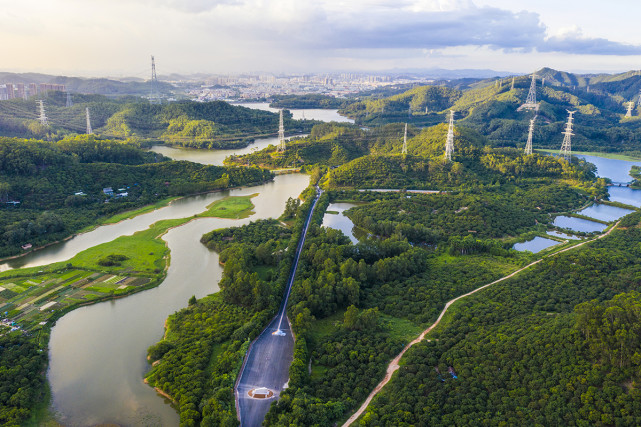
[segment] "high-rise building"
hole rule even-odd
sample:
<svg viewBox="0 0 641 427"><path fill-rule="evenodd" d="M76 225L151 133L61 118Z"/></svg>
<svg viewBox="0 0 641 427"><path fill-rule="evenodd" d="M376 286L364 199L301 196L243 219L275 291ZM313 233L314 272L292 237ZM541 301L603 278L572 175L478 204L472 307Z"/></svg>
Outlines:
<svg viewBox="0 0 641 427"><path fill-rule="evenodd" d="M28 86L29 91L28 89L29 95L31 97L36 96L38 93L38 87L36 83L30 83Z"/></svg>
<svg viewBox="0 0 641 427"><path fill-rule="evenodd" d="M26 93L25 91L25 87L23 83L19 83L14 86L16 86L15 91L15 97L18 98L27 99Z"/></svg>

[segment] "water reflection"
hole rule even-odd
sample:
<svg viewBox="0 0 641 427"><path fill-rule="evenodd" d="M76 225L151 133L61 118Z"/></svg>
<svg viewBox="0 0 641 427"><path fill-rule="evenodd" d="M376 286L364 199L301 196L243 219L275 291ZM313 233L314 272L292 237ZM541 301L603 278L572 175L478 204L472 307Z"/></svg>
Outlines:
<svg viewBox="0 0 641 427"><path fill-rule="evenodd" d="M347 210L358 205L351 203L332 203L328 205L327 211L339 212L336 214L326 212L323 218L322 226L339 230L343 232L352 242L354 244L358 243L358 240L354 234L354 225L350 218L349 218L342 213Z"/></svg>
<svg viewBox="0 0 641 427"><path fill-rule="evenodd" d="M560 243L551 239L547 239L539 236L534 237L536 238L526 242L518 243L514 244L513 249L520 251L529 251L533 253L541 252L540 251L558 244Z"/></svg>
<svg viewBox="0 0 641 427"><path fill-rule="evenodd" d="M199 243L201 235L213 229L241 225L260 218L277 217L283 212L288 197L296 197L308 185L308 177L300 174L278 176L275 182L229 192L234 195L259 194L254 200L256 214L244 220L201 218L169 231L164 237L171 251L171 262L167 276L160 286L128 297L77 309L62 317L50 333L48 378L52 394L52 405L58 421L65 426L81 426L103 424L130 425L179 425L177 412L150 387L141 382L149 367L145 359L147 348L162 338L164 321L168 316L186 305L192 294L199 298L217 291L222 270L218 263L218 255ZM203 210L210 200L187 201L192 214ZM148 218L142 224L150 222Z"/></svg>
<svg viewBox="0 0 641 427"><path fill-rule="evenodd" d="M608 222L615 221L619 219L628 214L633 212L632 210L611 206L603 204L595 204L578 212L579 214L593 218L599 220Z"/></svg>
<svg viewBox="0 0 641 427"><path fill-rule="evenodd" d="M565 228L581 232L599 232L604 230L607 226L607 225L585 219L565 216L559 216L554 219L553 225L560 228Z"/></svg>
<svg viewBox="0 0 641 427"><path fill-rule="evenodd" d="M287 109L292 113L293 119L299 120L301 119L316 120L328 122L333 121L354 123L354 120L338 114L338 110L334 109ZM263 102L249 102L247 103L235 103L232 105L238 105L250 108L274 112L278 112L280 109L269 107L269 103Z"/></svg>

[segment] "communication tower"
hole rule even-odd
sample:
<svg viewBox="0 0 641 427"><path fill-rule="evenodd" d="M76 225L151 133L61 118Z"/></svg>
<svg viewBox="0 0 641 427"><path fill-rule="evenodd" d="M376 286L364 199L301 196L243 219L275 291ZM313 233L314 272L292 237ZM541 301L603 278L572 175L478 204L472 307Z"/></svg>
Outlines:
<svg viewBox="0 0 641 427"><path fill-rule="evenodd" d="M445 158L448 162L452 160L452 154L454 150L454 117L455 111L450 109L450 117L445 150Z"/></svg>
<svg viewBox="0 0 641 427"><path fill-rule="evenodd" d="M278 137L279 141L277 151L280 152L285 152L286 148L286 147L284 132L283 111L281 108L280 112L279 121L279 126Z"/></svg>
<svg viewBox="0 0 641 427"><path fill-rule="evenodd" d="M539 105L536 101L536 73L532 74L532 79L531 84L527 98L524 104L519 107L516 111L529 110L533 110L538 111Z"/></svg>
<svg viewBox="0 0 641 427"><path fill-rule="evenodd" d="M515 82L515 77L513 76L511 84L511 89L509 90L514 90Z"/></svg>
<svg viewBox="0 0 641 427"><path fill-rule="evenodd" d="M404 137L402 150L402 154L405 155L407 154L407 127L408 127L407 123L405 124Z"/></svg>
<svg viewBox="0 0 641 427"><path fill-rule="evenodd" d="M46 115L44 106L44 102L43 100L39 100L39 120L40 124L44 126L48 126L48 121Z"/></svg>
<svg viewBox="0 0 641 427"><path fill-rule="evenodd" d="M537 117L536 115L534 118L530 120L529 130L528 135L528 137L525 149L525 154L527 155L531 155L532 153L532 144L533 136L534 124Z"/></svg>
<svg viewBox="0 0 641 427"><path fill-rule="evenodd" d="M571 136L575 134L572 133L573 119L573 114L577 111L571 111L567 110L569 114L568 121L564 132L561 132L564 134L564 138L559 154L559 156L564 158L565 160L570 161L571 159Z"/></svg>
<svg viewBox="0 0 641 427"><path fill-rule="evenodd" d="M87 106L86 111L86 134L90 135L93 134L92 128L91 125L89 108Z"/></svg>
<svg viewBox="0 0 641 427"><path fill-rule="evenodd" d="M156 72L155 63L155 59L153 55L151 57L151 72L150 91L149 102L152 104L160 104L161 100L158 91L158 82Z"/></svg>
<svg viewBox="0 0 641 427"><path fill-rule="evenodd" d="M66 107L68 108L72 106L73 104L70 92L66 92Z"/></svg>
<svg viewBox="0 0 641 427"><path fill-rule="evenodd" d="M640 90L638 99L637 104L641 105L641 90Z"/></svg>
<svg viewBox="0 0 641 427"><path fill-rule="evenodd" d="M625 118L629 118L632 117L632 109L634 108L634 104L636 104L632 101L631 100L628 104L627 111L625 115Z"/></svg>

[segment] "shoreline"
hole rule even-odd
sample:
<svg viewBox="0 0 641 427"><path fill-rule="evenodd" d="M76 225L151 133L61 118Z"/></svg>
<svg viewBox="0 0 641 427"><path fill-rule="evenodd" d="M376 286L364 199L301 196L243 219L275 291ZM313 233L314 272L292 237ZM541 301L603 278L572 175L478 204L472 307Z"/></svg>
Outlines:
<svg viewBox="0 0 641 427"><path fill-rule="evenodd" d="M156 211L169 206L179 200L189 197L220 192L252 187L268 183L269 182L273 182L273 178L271 181L255 182L247 186L240 186L230 187L223 189L218 189L209 191L194 193L188 195L180 196L172 198L166 205L147 212L142 212L133 216L124 218L119 221L111 223L104 223L96 224L87 229L70 235L62 239L51 242L44 245L33 248L26 252L19 254L3 258L0 258L0 263L4 263L11 260L17 259L46 248L50 246L68 241L78 236L89 233L100 227L105 226L115 225L142 215ZM10 268L4 271L14 270L18 268ZM150 204L141 207L141 209L154 204ZM111 216L120 215L128 211ZM137 209L129 211L134 213Z"/></svg>

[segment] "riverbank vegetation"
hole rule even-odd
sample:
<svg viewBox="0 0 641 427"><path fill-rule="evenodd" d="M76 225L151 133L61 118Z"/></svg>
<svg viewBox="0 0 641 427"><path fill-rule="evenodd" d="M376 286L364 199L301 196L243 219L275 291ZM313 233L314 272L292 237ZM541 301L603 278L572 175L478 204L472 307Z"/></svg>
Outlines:
<svg viewBox="0 0 641 427"><path fill-rule="evenodd" d="M65 238L108 217L177 196L212 191L264 182L273 178L273 173L255 168L207 166L184 161L169 161L162 156L145 151L125 143L99 140L90 135L53 142L0 138L0 236L0 256L9 256Z"/></svg>
<svg viewBox="0 0 641 427"><path fill-rule="evenodd" d="M202 237L201 242L209 248L220 252L220 262L224 264L223 275L219 283L220 293L190 303L188 307L171 316L168 321L165 339L149 349L150 361L156 362L146 379L149 384L170 395L178 407L181 425L237 425L233 388L250 342L260 333L276 312L284 291L306 215L314 198L310 197L297 210L293 224L286 228L278 220L260 220L244 226L211 231Z"/></svg>
<svg viewBox="0 0 641 427"><path fill-rule="evenodd" d="M0 343L7 342L6 346L0 347L0 368L12 373L8 378L17 385L22 385L19 389L12 386L0 385L4 391L0 397L0 420L7 425L17 425L29 416L33 407L43 396L44 377L42 373L46 362L46 351L50 329L58 318L80 306L123 296L156 286L163 281L169 261L169 250L161 237L170 229L188 222L190 218L157 221L149 228L129 236L121 236L110 242L95 246L79 253L70 260L49 265L7 271L0 274L0 312L5 313L0 328ZM197 216L201 217L236 217L253 209L250 196L230 197L221 200L215 206ZM22 363L16 364L14 343L21 343L20 359ZM31 372L34 363L40 363L43 367ZM221 307L217 307L215 312L226 313ZM29 377L37 372L37 378Z"/></svg>
<svg viewBox="0 0 641 427"><path fill-rule="evenodd" d="M313 94L306 94L302 95L281 95L274 97L269 105L271 108L294 109L338 109L349 103L349 100L337 98L331 95Z"/></svg>

